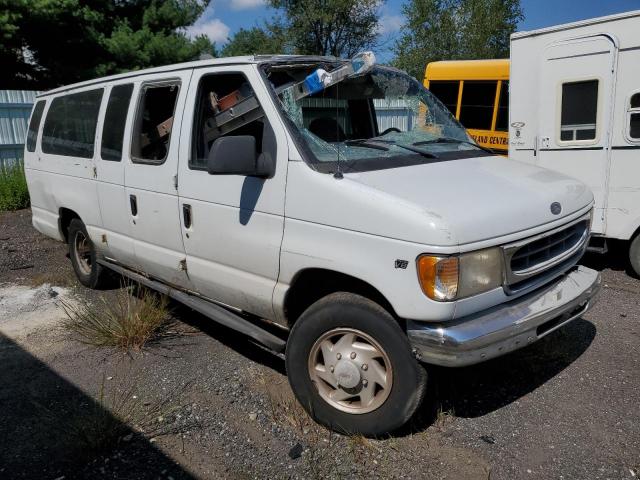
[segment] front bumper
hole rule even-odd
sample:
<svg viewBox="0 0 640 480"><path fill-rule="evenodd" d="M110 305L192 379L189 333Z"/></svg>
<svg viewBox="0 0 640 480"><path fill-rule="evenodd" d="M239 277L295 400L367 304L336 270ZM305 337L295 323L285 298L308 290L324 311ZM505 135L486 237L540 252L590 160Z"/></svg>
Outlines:
<svg viewBox="0 0 640 480"><path fill-rule="evenodd" d="M481 362L510 352L530 344L584 314L592 306L594 298L601 286L600 274L596 271L582 266L577 266L549 285L507 303L501 304L482 312L449 322L435 323L407 321L408 338L419 360L427 363L445 366L465 366Z"/></svg>

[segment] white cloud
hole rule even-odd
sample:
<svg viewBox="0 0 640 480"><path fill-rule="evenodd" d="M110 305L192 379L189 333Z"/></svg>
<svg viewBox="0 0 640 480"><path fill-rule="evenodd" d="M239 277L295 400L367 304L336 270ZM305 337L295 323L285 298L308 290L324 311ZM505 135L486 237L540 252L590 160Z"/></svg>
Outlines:
<svg viewBox="0 0 640 480"><path fill-rule="evenodd" d="M219 45L226 43L228 39L230 31L230 28L218 18L213 17L215 12L213 2L211 2L205 9L198 20L191 26L186 28L186 35L192 38L201 35L205 35L213 42Z"/></svg>
<svg viewBox="0 0 640 480"><path fill-rule="evenodd" d="M380 18L378 25L378 33L382 35L391 34L396 32L400 30L404 24L405 18L401 15L383 14Z"/></svg>
<svg viewBox="0 0 640 480"><path fill-rule="evenodd" d="M219 45L227 42L230 32L230 28L219 19L217 18L212 18L206 19L202 16L194 25L187 28L187 35L192 38L201 35L205 35L213 42Z"/></svg>
<svg viewBox="0 0 640 480"><path fill-rule="evenodd" d="M230 0L230 5L232 9L237 10L245 10L260 7L266 4L266 0Z"/></svg>

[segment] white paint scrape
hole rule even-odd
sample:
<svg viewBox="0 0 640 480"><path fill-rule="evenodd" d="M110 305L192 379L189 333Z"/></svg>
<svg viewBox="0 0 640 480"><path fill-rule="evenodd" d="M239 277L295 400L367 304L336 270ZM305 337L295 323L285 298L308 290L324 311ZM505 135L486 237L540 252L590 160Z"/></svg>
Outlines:
<svg viewBox="0 0 640 480"><path fill-rule="evenodd" d="M70 296L69 289L45 284L36 287L8 284L2 284L0 288L0 331L9 337L13 337L28 333L40 327L54 324L66 317L64 311L59 304L61 299L68 300Z"/></svg>

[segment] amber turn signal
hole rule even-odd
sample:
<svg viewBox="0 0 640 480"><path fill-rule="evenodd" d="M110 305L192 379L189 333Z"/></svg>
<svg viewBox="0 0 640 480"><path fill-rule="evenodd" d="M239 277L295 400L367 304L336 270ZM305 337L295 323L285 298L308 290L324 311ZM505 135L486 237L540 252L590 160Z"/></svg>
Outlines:
<svg viewBox="0 0 640 480"><path fill-rule="evenodd" d="M419 280L423 291L429 298L439 301L445 301L452 300L456 298L458 288L459 266L459 258L454 256L448 257L442 257L427 255L421 255L417 261L417 267Z"/></svg>

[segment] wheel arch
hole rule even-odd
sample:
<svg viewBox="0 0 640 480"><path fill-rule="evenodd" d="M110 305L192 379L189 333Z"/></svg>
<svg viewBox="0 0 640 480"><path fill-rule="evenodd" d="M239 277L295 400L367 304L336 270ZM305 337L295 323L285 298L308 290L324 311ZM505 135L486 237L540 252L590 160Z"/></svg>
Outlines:
<svg viewBox="0 0 640 480"><path fill-rule="evenodd" d="M405 331L404 322L399 318L390 302L379 290L369 283L356 277L344 273L322 268L309 268L301 271L295 275L285 296L283 306L285 318L288 326L292 327L299 317L307 308L318 300L332 293L339 292L345 292L357 294L375 302L390 313Z"/></svg>
<svg viewBox="0 0 640 480"><path fill-rule="evenodd" d="M64 207L59 208L58 225L59 230L62 238L64 239L65 243L68 243L68 232L70 223L73 219L77 219L81 220L80 216L74 211Z"/></svg>

